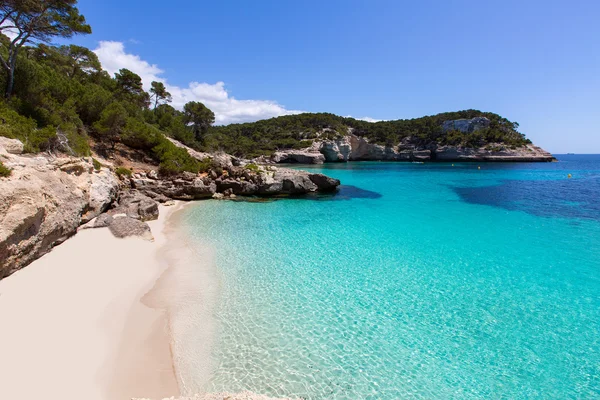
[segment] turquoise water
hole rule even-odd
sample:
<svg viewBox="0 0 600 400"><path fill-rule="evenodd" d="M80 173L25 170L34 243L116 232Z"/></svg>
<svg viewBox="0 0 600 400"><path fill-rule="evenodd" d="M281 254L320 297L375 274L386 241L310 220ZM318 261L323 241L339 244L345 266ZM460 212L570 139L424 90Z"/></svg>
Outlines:
<svg viewBox="0 0 600 400"><path fill-rule="evenodd" d="M481 171L473 164L349 163L310 168L340 179L344 185L338 196L274 201L266 203L207 201L188 209L184 223L193 239L214 245L222 290L215 313L219 331L213 351L214 373L206 389L212 391L250 390L268 395L320 399L582 398L600 398L600 156L564 156L558 164L483 164Z"/></svg>

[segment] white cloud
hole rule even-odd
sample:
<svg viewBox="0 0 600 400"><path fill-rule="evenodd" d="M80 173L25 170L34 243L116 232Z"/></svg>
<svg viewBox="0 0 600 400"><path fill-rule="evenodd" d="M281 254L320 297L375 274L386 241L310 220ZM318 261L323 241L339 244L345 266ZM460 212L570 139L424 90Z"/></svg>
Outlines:
<svg viewBox="0 0 600 400"><path fill-rule="evenodd" d="M15 28L9 28L7 27L12 25L10 21L6 20L0 25L3 29L2 28L2 33L7 36L10 40L14 40L18 35L18 30Z"/></svg>
<svg viewBox="0 0 600 400"><path fill-rule="evenodd" d="M210 83L190 82L186 88L168 84L167 79L161 76L164 72L156 65L143 60L139 56L127 53L123 42L107 41L101 41L98 48L94 51L98 56L105 70L112 75L122 68L130 69L142 78L145 90L149 90L152 81L163 82L173 97L172 105L181 110L186 102L198 101L203 103L215 113L216 124L225 124L254 121L283 115L296 114L303 112L298 110L289 110L275 101L263 100L239 100L229 95L223 82Z"/></svg>

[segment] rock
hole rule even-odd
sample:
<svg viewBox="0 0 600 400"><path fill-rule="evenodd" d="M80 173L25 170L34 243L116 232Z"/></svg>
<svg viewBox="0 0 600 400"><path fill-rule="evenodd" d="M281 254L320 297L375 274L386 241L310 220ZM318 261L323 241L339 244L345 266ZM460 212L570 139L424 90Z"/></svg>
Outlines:
<svg viewBox="0 0 600 400"><path fill-rule="evenodd" d="M22 154L24 150L24 146L22 142L17 139L12 139L0 136L0 153L2 153L2 149L4 149L6 153L13 154Z"/></svg>
<svg viewBox="0 0 600 400"><path fill-rule="evenodd" d="M158 173L154 170L150 170L149 172L148 170L147 177L150 179L158 179Z"/></svg>
<svg viewBox="0 0 600 400"><path fill-rule="evenodd" d="M319 191L325 192L329 192L337 190L337 189L340 184L340 180L334 179L322 174L309 174L309 179L317 186Z"/></svg>
<svg viewBox="0 0 600 400"><path fill-rule="evenodd" d="M176 204L175 201L171 200L169 200L165 202L164 205L165 206L174 206Z"/></svg>
<svg viewBox="0 0 600 400"><path fill-rule="evenodd" d="M267 175L262 183L259 187L259 193L266 195L281 194L304 194L318 191L318 186L310 180L308 172L281 168L271 176Z"/></svg>
<svg viewBox="0 0 600 400"><path fill-rule="evenodd" d="M63 157L20 155L6 153L2 155L2 162L13 170L10 178L0 180L0 279L23 267L47 252L54 246L62 242L75 233L80 225L95 218L114 201L118 188L118 181L106 175L109 171L94 172L93 166L90 159Z"/></svg>
<svg viewBox="0 0 600 400"><path fill-rule="evenodd" d="M452 146L442 146L436 147L432 156L436 161L506 161L513 162L517 161L522 162L548 162L556 160L551 154L540 148L531 144L524 146L512 149L500 144L489 144L482 148L468 148Z"/></svg>
<svg viewBox="0 0 600 400"><path fill-rule="evenodd" d="M149 196L164 196L168 198L182 200L193 200L206 198L210 198L216 191L216 185L213 181L206 183L200 178L196 177L194 180L190 181L175 178L175 179L164 178L156 180L152 179L142 179L132 180L132 187Z"/></svg>
<svg viewBox="0 0 600 400"><path fill-rule="evenodd" d="M114 218L112 222L110 223L109 228L111 232L115 237L119 238L123 238L133 236L137 236L143 238L143 239L152 241L154 239L152 235L151 230L147 223L141 221L133 218L127 217L122 217L120 218Z"/></svg>
<svg viewBox="0 0 600 400"><path fill-rule="evenodd" d="M191 172L185 171L181 174L181 178L186 181L193 181L197 176L197 175Z"/></svg>
<svg viewBox="0 0 600 400"><path fill-rule="evenodd" d="M217 187L217 191L225 193L225 191L240 195L252 195L258 193L258 186L252 182L246 181L239 181L232 179L227 179L223 180L216 180Z"/></svg>
<svg viewBox="0 0 600 400"><path fill-rule="evenodd" d="M118 206L109 212L112 214L125 213L128 217L144 221L156 220L159 216L158 203L148 196L135 190L134 190L121 194Z"/></svg>
<svg viewBox="0 0 600 400"><path fill-rule="evenodd" d="M444 133L448 132L453 130L458 131L465 133L472 133L490 126L491 122L488 118L484 117L476 117L471 119L461 119L444 121L442 124L442 129Z"/></svg>
<svg viewBox="0 0 600 400"><path fill-rule="evenodd" d="M342 138L330 141L321 142L321 145L319 146L319 150L325 157L326 161L330 162L349 161L352 149L350 141L348 136L341 137Z"/></svg>
<svg viewBox="0 0 600 400"><path fill-rule="evenodd" d="M87 223L79 227L78 230L97 228L108 227L113 220L113 216L109 215L111 214L104 213L93 219Z"/></svg>
<svg viewBox="0 0 600 400"><path fill-rule="evenodd" d="M220 200L224 198L224 194L220 193L217 193L213 194L212 198L215 199Z"/></svg>
<svg viewBox="0 0 600 400"><path fill-rule="evenodd" d="M89 200L88 209L82 217L82 222L88 221L90 217L92 217L104 212L109 208L112 202L117 196L119 188L119 182L117 177L108 169L103 169L99 171L94 171L91 175L91 183L89 191Z"/></svg>
<svg viewBox="0 0 600 400"><path fill-rule="evenodd" d="M275 152L271 158L272 161L278 163L289 163L312 164L323 164L325 161L325 156L319 152L315 152L299 150L288 150L282 151Z"/></svg>

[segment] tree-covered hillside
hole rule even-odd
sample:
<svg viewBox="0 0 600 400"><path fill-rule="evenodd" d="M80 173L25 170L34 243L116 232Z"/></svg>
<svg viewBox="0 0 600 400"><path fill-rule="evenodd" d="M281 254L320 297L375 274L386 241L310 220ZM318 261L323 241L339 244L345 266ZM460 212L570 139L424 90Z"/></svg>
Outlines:
<svg viewBox="0 0 600 400"><path fill-rule="evenodd" d="M104 71L95 53L86 48L74 45L55 46L48 44L57 37L68 38L76 34L91 33L91 28L76 7L77 0L11 0L0 2L0 67L5 71L0 76L0 84L4 89L5 96L0 102L0 135L19 139L24 143L26 152L61 152L74 155L90 155L90 143L95 144L95 150L109 157L116 147L126 146L144 152L158 164L162 173L177 173L183 171L198 171L202 166L183 149L178 148L164 137L168 135L197 147L196 136L203 134L214 120L214 114L200 103L188 103L183 111L179 111L167 104L171 97L162 83L154 81L149 94L143 89L141 77L131 71L122 68L113 78Z"/></svg>
<svg viewBox="0 0 600 400"><path fill-rule="evenodd" d="M371 122L342 117L327 113L309 113L285 116L249 123L212 127L203 138L203 145L207 150L220 149L241 156L255 156L269 154L278 149L295 149L308 147L313 139L329 139L345 135L351 131L354 135L365 137L378 144L394 146L407 139L414 145L425 147L433 143L440 145L459 145L469 147L483 146L489 143L503 143L510 146L518 146L530 143L522 134L517 131L518 125L494 113L471 110L464 111L450 112L413 119ZM490 126L473 133L462 133L458 131L443 132L442 125L444 121L460 119L470 119L476 117L487 117L491 122Z"/></svg>

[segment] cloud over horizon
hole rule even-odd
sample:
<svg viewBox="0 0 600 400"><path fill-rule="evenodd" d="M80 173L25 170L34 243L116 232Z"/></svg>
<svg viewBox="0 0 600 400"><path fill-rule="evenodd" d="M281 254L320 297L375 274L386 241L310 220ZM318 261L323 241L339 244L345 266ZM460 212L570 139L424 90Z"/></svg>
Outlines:
<svg viewBox="0 0 600 400"><path fill-rule="evenodd" d="M238 100L227 92L224 82L220 81L213 84L194 81L189 83L188 87L181 87L169 84L166 78L161 76L164 72L158 65L149 63L138 56L126 52L124 43L116 41L101 41L94 51L98 56L103 67L111 76L123 68L129 69L139 75L142 79L145 90L149 91L152 80L164 83L173 98L171 105L181 110L186 103L192 101L198 101L203 103L215 113L216 124L225 124L256 121L262 119L286 115L303 113L299 110L289 110L275 101L267 100Z"/></svg>

